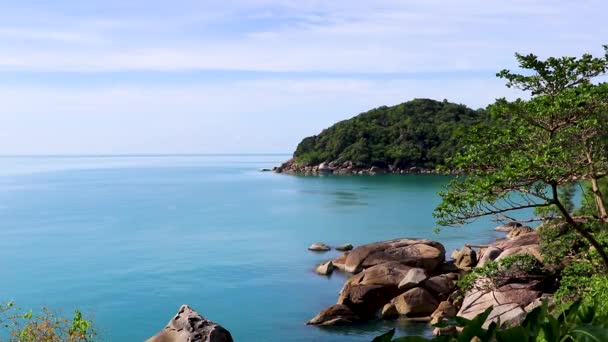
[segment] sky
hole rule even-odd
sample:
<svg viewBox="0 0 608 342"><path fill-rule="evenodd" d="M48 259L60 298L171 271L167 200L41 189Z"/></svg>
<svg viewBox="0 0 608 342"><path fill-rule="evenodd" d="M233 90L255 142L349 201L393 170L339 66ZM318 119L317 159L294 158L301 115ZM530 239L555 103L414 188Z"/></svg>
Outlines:
<svg viewBox="0 0 608 342"><path fill-rule="evenodd" d="M475 108L484 107L496 98L521 96L494 76L503 68L515 69L514 52L534 53L543 57L602 53L602 44L608 44L607 2L603 0L501 0L332 0L170 0L105 0L101 1L55 0L0 1L0 154L260 153L291 153L301 138L318 133L335 122L382 105L392 105L421 97L462 103Z"/></svg>

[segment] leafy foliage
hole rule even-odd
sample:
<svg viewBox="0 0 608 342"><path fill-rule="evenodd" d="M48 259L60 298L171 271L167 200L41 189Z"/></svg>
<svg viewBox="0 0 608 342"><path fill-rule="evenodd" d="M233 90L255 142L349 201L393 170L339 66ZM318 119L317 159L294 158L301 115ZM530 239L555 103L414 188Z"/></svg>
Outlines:
<svg viewBox="0 0 608 342"><path fill-rule="evenodd" d="M453 179L441 194L443 202L434 211L440 225L459 225L486 215L506 215L509 211L533 208L550 213L550 217L563 219L598 252L608 271L608 253L597 240L592 229L583 222L573 219L571 201L573 184L581 180L588 180L593 187L592 192L595 208L592 220L608 222L608 217L598 181L608 173L608 83L593 84L592 79L608 71L608 46L605 57L597 58L587 55L577 58L573 57L551 58L544 61L533 55L516 55L521 67L528 70L525 74L518 74L505 70L497 75L508 80L508 87L515 87L531 93L532 97L528 100L518 99L512 102L502 98L489 107L490 119L482 126L475 126L466 136L463 151L451 160L452 167L462 171L464 175Z"/></svg>
<svg viewBox="0 0 608 342"><path fill-rule="evenodd" d="M305 138L297 147L294 156L298 164L310 165L330 161L344 162L351 161L355 167L385 166L406 167L416 166L432 168L444 164L446 159L453 156L460 148L460 137L466 128L474 124L481 123L487 116L484 110L473 110L463 105L426 99L417 99L391 107L383 106L361 114L351 119L340 122L325 130L318 135Z"/></svg>
<svg viewBox="0 0 608 342"><path fill-rule="evenodd" d="M487 310L470 321L459 317L449 323L462 327L462 332L455 336L440 336L430 339L418 336L409 336L394 338L394 329L374 339L373 342L419 342L424 341L447 342L468 342L473 341L488 342L592 342L608 341L608 316L598 311L596 305L585 305L580 302L576 302L555 316L550 315L546 301L542 305L529 312L520 326L500 329L496 323L492 323L488 328L484 330L483 325L493 308Z"/></svg>
<svg viewBox="0 0 608 342"><path fill-rule="evenodd" d="M0 323L5 330L7 336L0 335L0 339L5 336L11 342L91 342L95 341L97 335L90 320L84 319L81 312L76 310L72 319L70 319L62 316L55 312L43 307L40 311L36 313L31 310L23 312L15 306L13 302L10 302L5 305L0 305Z"/></svg>

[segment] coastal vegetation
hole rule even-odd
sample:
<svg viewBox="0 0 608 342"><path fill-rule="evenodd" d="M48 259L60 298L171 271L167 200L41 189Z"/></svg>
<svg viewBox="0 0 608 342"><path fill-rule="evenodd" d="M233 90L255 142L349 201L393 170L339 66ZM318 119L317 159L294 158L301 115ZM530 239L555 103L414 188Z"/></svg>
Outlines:
<svg viewBox="0 0 608 342"><path fill-rule="evenodd" d="M75 311L73 317L67 317L58 312L55 312L48 308L44 307L37 311L30 310L24 311L16 306L13 302L7 302L9 303L0 305L0 323L3 328L3 333L0 337L0 341L17 342L90 342L97 341L97 334L91 320L85 319L79 310Z"/></svg>
<svg viewBox="0 0 608 342"><path fill-rule="evenodd" d="M545 222L538 230L543 266L538 265L533 258L516 270L523 271L520 278L543 274L557 280L557 289L553 297L554 311L558 313L576 303L592 308L603 319L592 328L602 336L585 336L557 338L554 334L550 340L599 341L606 340L608 273L608 218L606 205L608 198L608 115L608 84L593 81L608 71L608 46L600 59L587 54L579 58L569 57L541 59L534 55L516 55L521 68L525 70L523 75L504 70L497 75L507 80L507 85L529 92L530 99L510 101L501 98L488 108L490 119L481 126L472 127L464 137L463 150L450 160L449 164L464 174L453 179L441 194L443 201L436 209L435 214L441 225L460 225L480 217L492 215L512 220L509 212L534 208L536 217L529 220ZM495 287L513 267L492 262L468 274L458 283L463 292L480 283ZM536 330L543 323L535 322ZM583 200L576 201L578 193Z"/></svg>
<svg viewBox="0 0 608 342"><path fill-rule="evenodd" d="M351 163L354 168L369 168L373 166L385 168L390 167L398 168L421 167L432 169L442 164L462 147L460 141L466 128L485 121L487 116L485 109L474 110L464 105L452 103L445 100L441 102L429 99L414 99L414 100L390 107L384 106L368 111L348 120L341 121L324 130L320 134L303 139L295 150L294 159L300 165L315 165L325 162L338 164Z"/></svg>
<svg viewBox="0 0 608 342"><path fill-rule="evenodd" d="M426 341L443 342L468 342L472 341L485 342L558 342L598 342L608 340L608 315L597 310L596 304L584 305L580 302L574 303L564 310L557 314L551 314L546 302L528 313L522 323L514 327L502 328L494 322L485 329L484 324L494 308L490 308L470 321L456 316L450 323L461 328L462 332L457 336L438 336L431 339L415 336L407 336L392 339L396 331L392 330L378 337L371 342L422 342ZM438 326L445 326L449 323L445 322Z"/></svg>

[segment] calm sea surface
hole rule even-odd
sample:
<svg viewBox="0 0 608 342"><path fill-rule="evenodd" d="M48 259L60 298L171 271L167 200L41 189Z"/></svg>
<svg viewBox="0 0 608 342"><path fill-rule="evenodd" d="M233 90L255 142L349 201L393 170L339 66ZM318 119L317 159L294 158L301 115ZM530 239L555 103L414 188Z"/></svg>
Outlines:
<svg viewBox="0 0 608 342"><path fill-rule="evenodd" d="M258 155L251 156L38 157L1 157L0 163L0 301L15 300L20 307L36 308L44 305L70 312L77 307L92 316L106 341L141 341L159 331L184 302L230 330L236 341L370 341L372 337L396 325L401 335L429 333L424 324L378 322L357 328L321 329L303 324L321 309L335 302L345 278L339 273L327 279L312 273L315 264L335 256L335 252L316 254L305 250L312 242L320 241L333 245L348 243L359 244L399 237L432 238L445 244L448 252L464 243L485 242L496 237L487 219L459 229L444 229L439 235L432 233L435 226L432 211L439 199L436 193L446 181L447 177L416 175L400 176L300 177L258 172L259 168L277 165L289 156Z"/></svg>

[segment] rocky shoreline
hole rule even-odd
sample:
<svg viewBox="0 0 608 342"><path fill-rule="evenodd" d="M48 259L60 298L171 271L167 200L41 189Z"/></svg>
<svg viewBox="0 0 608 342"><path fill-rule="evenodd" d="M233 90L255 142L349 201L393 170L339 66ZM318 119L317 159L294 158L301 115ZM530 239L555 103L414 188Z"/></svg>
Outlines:
<svg viewBox="0 0 608 342"><path fill-rule="evenodd" d="M319 326L354 325L378 319L386 320L401 319L435 324L457 316L470 320L489 308L493 308L484 325L486 329L493 321L505 327L520 324L528 312L541 305L543 300L551 300L553 288L544 281L519 275L505 280L495 287L476 286L463 293L457 289L457 282L477 267L515 255L529 255L542 265L543 259L539 245L539 237L535 229L516 223L509 223L494 229L506 233L506 237L485 245L466 245L456 250L447 259L445 247L441 243L427 239L401 238L367 244L355 247L349 244L336 247L342 254L317 266L315 272L321 275L329 275L336 270L350 275L338 295L336 303L329 306L310 319L306 324ZM183 342L190 341L213 342L233 342L232 336L225 328L203 317L187 305L183 305L163 330L145 342ZM459 328L448 325L433 330L434 335L447 335L456 334ZM307 249L321 254L332 248L322 243L314 243ZM477 279L477 283L483 283L486 279Z"/></svg>
<svg viewBox="0 0 608 342"><path fill-rule="evenodd" d="M390 166L386 168L375 166L368 168L359 168L354 166L352 162L348 161L342 163L336 162L325 162L318 165L303 165L297 164L293 158L272 169L264 169L261 171L272 171L278 173L292 174L313 175L333 174L338 175L364 175L387 174L452 174L455 172L443 171L419 167L400 168Z"/></svg>
<svg viewBox="0 0 608 342"><path fill-rule="evenodd" d="M485 245L467 245L455 251L447 259L444 246L439 242L423 239L401 238L358 246L318 266L316 271L320 274L335 269L350 275L339 294L336 303L324 309L309 321L308 325L351 325L377 319L393 319L397 318L434 323L457 316L471 319L492 306L492 312L485 323L485 328L492 322L498 322L502 325L514 325L522 322L527 312L540 305L541 299L551 297L551 288L539 280L520 278L507 279L496 288L475 287L463 294L458 292L456 282L476 267L480 267L491 261L497 261L513 255L530 255L542 264L538 235L532 228L514 224L497 227L498 231L508 232L507 238ZM434 333L440 335L456 333L456 327L435 328Z"/></svg>

